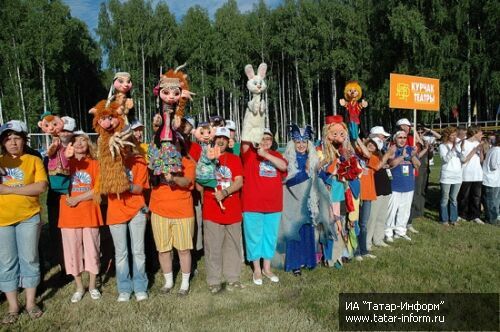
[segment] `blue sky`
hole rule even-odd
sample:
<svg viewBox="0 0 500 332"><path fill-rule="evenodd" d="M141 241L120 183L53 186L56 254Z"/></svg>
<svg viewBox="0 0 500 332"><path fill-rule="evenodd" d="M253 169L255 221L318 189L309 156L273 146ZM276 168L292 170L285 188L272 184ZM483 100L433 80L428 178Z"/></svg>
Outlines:
<svg viewBox="0 0 500 332"><path fill-rule="evenodd" d="M86 23L93 36L95 36L95 30L97 26L97 20L100 4L105 1L101 0L62 0L70 7L72 16L80 19ZM175 1L169 0L163 0L168 5L171 12L180 20L191 6L198 5L207 9L211 18L213 18L216 10L228 0L179 0ZM237 0L237 2L241 12L244 12L252 10L254 4L258 3L258 0ZM265 0L265 3L272 8L277 7L283 0ZM153 0L154 4L159 1Z"/></svg>

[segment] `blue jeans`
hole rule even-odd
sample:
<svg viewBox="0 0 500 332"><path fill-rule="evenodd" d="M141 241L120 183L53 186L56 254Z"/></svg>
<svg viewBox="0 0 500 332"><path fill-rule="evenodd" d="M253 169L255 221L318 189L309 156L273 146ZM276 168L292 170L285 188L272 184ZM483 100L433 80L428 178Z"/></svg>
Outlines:
<svg viewBox="0 0 500 332"><path fill-rule="evenodd" d="M363 200L361 206L359 224L360 231L358 237L358 247L355 252L355 256L364 255L368 254L367 245L367 223L369 219L370 215L371 207L371 201Z"/></svg>
<svg viewBox="0 0 500 332"><path fill-rule="evenodd" d="M0 290L4 292L9 292L16 291L18 287L29 288L36 288L40 281L40 271L38 246L40 231L40 215L36 214L32 217L12 225L0 227Z"/></svg>
<svg viewBox="0 0 500 332"><path fill-rule="evenodd" d="M116 277L118 289L119 293L146 292L148 284L148 280L146 275L144 243L146 224L146 215L140 211L128 222L109 226L110 231L113 239L115 251ZM131 242L131 246L133 262L133 275L131 279L130 272L128 251L127 230L129 230Z"/></svg>
<svg viewBox="0 0 500 332"><path fill-rule="evenodd" d="M243 225L246 248L247 260L250 261L254 261L262 258L267 260L271 260L275 253L281 216L281 212L269 213L247 212L243 212Z"/></svg>
<svg viewBox="0 0 500 332"><path fill-rule="evenodd" d="M457 221L458 217L457 198L461 185L460 183L456 184L445 184L441 183L441 192L440 209L441 223L448 223L446 222L454 223ZM448 204L449 206L449 213L448 210Z"/></svg>
<svg viewBox="0 0 500 332"><path fill-rule="evenodd" d="M491 187L483 185L483 194L485 213L486 217L486 221L492 224L496 224L498 222L497 219L499 215L500 209L499 204L500 206L500 187Z"/></svg>

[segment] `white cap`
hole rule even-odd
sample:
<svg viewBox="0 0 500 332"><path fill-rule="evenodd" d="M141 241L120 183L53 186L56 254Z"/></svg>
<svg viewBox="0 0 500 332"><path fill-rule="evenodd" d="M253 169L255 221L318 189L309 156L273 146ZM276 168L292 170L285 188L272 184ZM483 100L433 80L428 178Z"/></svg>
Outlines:
<svg viewBox="0 0 500 332"><path fill-rule="evenodd" d="M234 132L236 130L236 126L234 121L230 120L225 120L226 126L229 130L233 130Z"/></svg>
<svg viewBox="0 0 500 332"><path fill-rule="evenodd" d="M12 120L10 121L9 121L0 127L0 134L8 130L11 130L19 133L22 132L27 133L27 127L25 123L21 121L17 120Z"/></svg>
<svg viewBox="0 0 500 332"><path fill-rule="evenodd" d="M273 134L269 128L265 128L263 132L265 134L269 134L267 135L273 136Z"/></svg>
<svg viewBox="0 0 500 332"><path fill-rule="evenodd" d="M145 127L144 126L140 121L137 120L131 123L131 129L134 130L141 127Z"/></svg>
<svg viewBox="0 0 500 332"><path fill-rule="evenodd" d="M63 126L63 130L72 132L75 130L76 126L76 121L72 117L66 116L64 116L60 118L62 120L64 124Z"/></svg>
<svg viewBox="0 0 500 332"><path fill-rule="evenodd" d="M399 119L396 123L396 126L406 125L410 127L412 126L410 122L407 118L401 118L403 119Z"/></svg>
<svg viewBox="0 0 500 332"><path fill-rule="evenodd" d="M221 136L225 137L229 139L230 137L230 132L228 128L226 127L217 127L216 130L215 137L220 136Z"/></svg>
<svg viewBox="0 0 500 332"><path fill-rule="evenodd" d="M369 139L374 142L377 147L379 151L383 148L383 141L378 137L374 137Z"/></svg>
<svg viewBox="0 0 500 332"><path fill-rule="evenodd" d="M386 137L390 137L390 134L386 132L382 126L375 126L370 129L370 137L372 136L381 134L385 136Z"/></svg>

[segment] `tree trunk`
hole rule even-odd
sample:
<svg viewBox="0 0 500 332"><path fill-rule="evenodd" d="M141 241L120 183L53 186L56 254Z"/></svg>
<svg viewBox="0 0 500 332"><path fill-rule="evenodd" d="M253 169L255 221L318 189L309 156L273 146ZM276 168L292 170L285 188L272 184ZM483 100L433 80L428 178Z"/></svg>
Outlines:
<svg viewBox="0 0 500 332"><path fill-rule="evenodd" d="M333 115L337 115L337 102L336 104L337 96L336 80L335 73L335 69L332 69L331 83L332 95L332 105Z"/></svg>
<svg viewBox="0 0 500 332"><path fill-rule="evenodd" d="M45 64L43 59L40 66L41 67L42 81L42 87L43 103L43 107L44 113L47 112L47 102L46 89L45 70Z"/></svg>
<svg viewBox="0 0 500 332"><path fill-rule="evenodd" d="M225 110L225 90L223 85L222 87L222 96L221 100L222 104L222 109ZM232 110L230 108L229 114L230 120L231 118L234 122Z"/></svg>
<svg viewBox="0 0 500 332"><path fill-rule="evenodd" d="M295 70L296 74L297 90L298 95L300 103L301 109L302 122L302 126L305 126L305 123L306 119L304 106L301 94L300 84L298 66L298 61L299 60L295 59Z"/></svg>
<svg viewBox="0 0 500 332"><path fill-rule="evenodd" d="M204 72L204 68L202 65L201 70L201 75L202 85L202 89L203 99L202 97L203 105L203 111L205 115L205 119L206 118L207 110L207 104L205 90Z"/></svg>
<svg viewBox="0 0 500 332"><path fill-rule="evenodd" d="M23 115L23 119L29 129L29 125L27 121L26 109L25 105L24 98L22 83L20 75L20 70L19 66L16 66L17 76L19 88L20 95L21 107Z"/></svg>
<svg viewBox="0 0 500 332"><path fill-rule="evenodd" d="M216 104L217 114L220 114L220 104L219 106L220 102L219 97L220 90L218 88L216 91ZM224 115L225 117L225 110L223 110Z"/></svg>
<svg viewBox="0 0 500 332"><path fill-rule="evenodd" d="M139 115L138 117L140 121L144 124L146 109L147 106L146 101L146 82L145 84L146 78L145 79L146 74L145 65L144 44L141 44L142 67L142 84L143 96L142 111L143 109L142 118L140 112L140 108L138 108Z"/></svg>
<svg viewBox="0 0 500 332"><path fill-rule="evenodd" d="M317 139L320 139L321 137L321 109L320 90L320 79L318 74L317 76L317 127L316 131Z"/></svg>
<svg viewBox="0 0 500 332"><path fill-rule="evenodd" d="M3 125L4 124L3 115L2 100L3 94L1 98L0 96L0 125Z"/></svg>
<svg viewBox="0 0 500 332"><path fill-rule="evenodd" d="M309 124L312 126L314 123L314 114L312 96L312 82L308 91L309 101L309 107L310 111L309 118Z"/></svg>
<svg viewBox="0 0 500 332"><path fill-rule="evenodd" d="M276 104L276 100L274 100L273 103L274 112L275 116L275 129L274 134L275 132L275 137L277 137L278 142L281 142L279 134L279 130L280 122L278 119L278 108Z"/></svg>

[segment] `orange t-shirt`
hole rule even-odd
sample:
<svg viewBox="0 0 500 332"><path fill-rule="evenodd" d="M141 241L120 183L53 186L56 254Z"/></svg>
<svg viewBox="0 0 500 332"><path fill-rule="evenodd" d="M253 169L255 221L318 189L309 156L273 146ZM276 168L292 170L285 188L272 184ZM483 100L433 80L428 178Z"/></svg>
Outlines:
<svg viewBox="0 0 500 332"><path fill-rule="evenodd" d="M190 185L186 188L181 188L177 186L171 186L163 184L152 188L149 208L154 213L165 218L176 219L194 217L193 201L191 191L194 187L196 163L192 160L184 157L182 158L183 176L190 180Z"/></svg>
<svg viewBox="0 0 500 332"><path fill-rule="evenodd" d="M69 207L66 203L66 195L61 195L60 202L60 209L58 227L63 228L73 228L96 227L103 225L103 221L101 213L100 206L92 200L83 201L74 207ZM73 158L69 160L71 181L70 190L70 196L75 197L86 193L95 187L99 172L99 168L98 161L87 157L80 160Z"/></svg>
<svg viewBox="0 0 500 332"><path fill-rule="evenodd" d="M374 154L372 154L363 170L360 181L361 181L361 192L360 194L361 200L371 201L376 199L377 197L375 189L374 172L375 168L379 165L380 161L379 157Z"/></svg>
<svg viewBox="0 0 500 332"><path fill-rule="evenodd" d="M127 191L119 195L113 194L108 194L108 205L106 223L108 225L118 224L126 222L132 219L138 212L142 208L146 205L144 197L142 193L138 194L133 194ZM128 178L130 183L139 186L145 189L149 188L148 171L147 165L145 160L142 155L137 155L126 158L124 162Z"/></svg>

